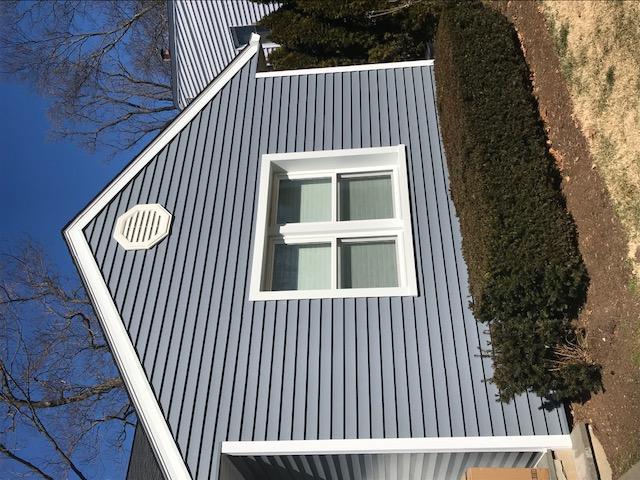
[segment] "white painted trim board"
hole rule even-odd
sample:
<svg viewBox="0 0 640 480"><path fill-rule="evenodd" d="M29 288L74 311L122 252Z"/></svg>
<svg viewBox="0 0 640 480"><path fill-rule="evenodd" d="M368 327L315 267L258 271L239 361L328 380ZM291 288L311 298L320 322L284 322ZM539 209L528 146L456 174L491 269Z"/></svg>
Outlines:
<svg viewBox="0 0 640 480"><path fill-rule="evenodd" d="M570 435L531 435L529 436L503 436L457 437L404 438L370 439L353 439L270 441L252 441L222 442L222 453L230 455L249 456L308 455L351 454L383 454L481 452L542 452L548 449L570 449L572 444Z"/></svg>
<svg viewBox="0 0 640 480"><path fill-rule="evenodd" d="M254 34L249 45L189 106L134 159L109 186L72 221L63 232L96 311L139 418L165 477L170 480L191 480L190 474L145 373L142 365L87 241L83 231L88 224L204 107L253 57L259 50L259 37Z"/></svg>

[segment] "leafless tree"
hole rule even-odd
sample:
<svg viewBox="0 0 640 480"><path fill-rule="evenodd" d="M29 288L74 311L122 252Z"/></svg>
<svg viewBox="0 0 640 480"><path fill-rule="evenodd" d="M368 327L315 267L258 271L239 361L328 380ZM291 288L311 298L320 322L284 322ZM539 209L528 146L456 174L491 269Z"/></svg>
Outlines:
<svg viewBox="0 0 640 480"><path fill-rule="evenodd" d="M41 94L51 99L50 115L53 122L54 137L72 138L91 151L98 146L108 146L115 151L132 147L148 134L160 130L176 114L171 94L170 65L161 58L161 50L168 46L168 29L165 0L83 0L29 1L5 0L0 3L0 73L30 83Z"/></svg>
<svg viewBox="0 0 640 480"><path fill-rule="evenodd" d="M56 275L52 270L39 246L26 242L17 251L0 255L0 454L15 476L22 475L40 478L88 478L86 471L98 457L101 449L109 447L120 448L135 424L135 414L83 288L78 283Z"/></svg>

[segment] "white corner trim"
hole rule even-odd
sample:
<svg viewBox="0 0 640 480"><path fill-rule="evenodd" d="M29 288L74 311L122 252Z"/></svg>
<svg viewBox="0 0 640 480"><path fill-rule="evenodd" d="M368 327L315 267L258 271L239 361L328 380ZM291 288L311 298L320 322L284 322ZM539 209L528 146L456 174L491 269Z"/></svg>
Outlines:
<svg viewBox="0 0 640 480"><path fill-rule="evenodd" d="M81 228L77 225L65 230L65 237L84 281L107 340L125 383L139 419L147 435L164 475L171 480L189 480L191 477L149 383L141 363L127 332L91 250Z"/></svg>
<svg viewBox="0 0 640 480"><path fill-rule="evenodd" d="M259 50L259 36L254 35L249 44L209 86L185 109L65 228L64 235L97 314L137 413L165 477L169 480L190 480L191 476L157 400L103 277L89 246L83 231L86 226L204 107L251 59Z"/></svg>
<svg viewBox="0 0 640 480"><path fill-rule="evenodd" d="M549 449L572 449L571 437L567 435L533 435L531 436L506 436L410 438L327 440L262 441L245 441L223 442L221 452L228 455L243 456L313 455L346 454L382 454L427 453L486 452L543 452Z"/></svg>
<svg viewBox="0 0 640 480"><path fill-rule="evenodd" d="M256 78L274 77L321 74L361 71L392 69L429 66L434 66L434 60L421 60L400 62L353 65L330 67L315 68L275 71L261 72L256 72Z"/></svg>

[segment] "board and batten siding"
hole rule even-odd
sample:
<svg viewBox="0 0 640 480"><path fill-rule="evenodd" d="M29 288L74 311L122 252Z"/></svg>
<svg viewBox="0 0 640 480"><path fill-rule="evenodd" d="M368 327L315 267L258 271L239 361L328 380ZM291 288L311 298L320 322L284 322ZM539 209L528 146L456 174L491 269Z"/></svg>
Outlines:
<svg viewBox="0 0 640 480"><path fill-rule="evenodd" d="M280 5L276 3L262 4L246 0L168 0L167 5L169 20L171 53L172 57L172 76L174 100L179 108L184 108L235 58L238 52L234 44L230 27L253 25L270 13L278 9ZM264 52L267 57L276 47L263 47Z"/></svg>
<svg viewBox="0 0 640 480"><path fill-rule="evenodd" d="M469 294L458 223L448 192L447 168L441 147L434 98L433 68L428 66L256 78L256 55L112 201L84 230L88 241L176 441L194 479L216 476L222 440L328 439L557 434L569 433L563 410L543 411L539 397L525 394L506 405L497 401L490 359L478 354L489 347L485 327L476 323L468 307ZM305 300L250 302L248 298L260 157L267 153L382 146L406 144L419 295L415 297ZM126 251L111 237L117 217L137 203L160 203L174 216L170 235L152 250Z"/></svg>

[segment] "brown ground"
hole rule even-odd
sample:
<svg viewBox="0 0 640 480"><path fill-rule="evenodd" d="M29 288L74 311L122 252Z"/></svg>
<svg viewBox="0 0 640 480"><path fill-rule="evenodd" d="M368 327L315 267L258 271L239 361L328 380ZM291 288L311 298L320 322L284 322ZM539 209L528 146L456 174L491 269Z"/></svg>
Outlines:
<svg viewBox="0 0 640 480"><path fill-rule="evenodd" d="M563 188L569 209L578 227L580 248L590 276L590 284L587 301L578 321L587 331L587 348L594 361L602 365L604 390L582 405L574 404L572 409L575 420L591 423L607 454L615 479L640 460L640 297L633 287L630 267L626 259L627 241L599 173L593 166L586 139L573 119L571 102L552 40L537 2L523 1L491 2L514 23L523 46L526 58L533 75L534 92L538 100L541 114L547 128L552 152L564 177Z"/></svg>

